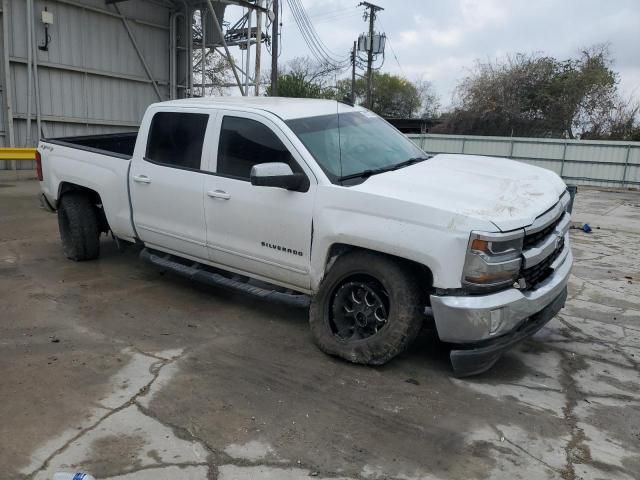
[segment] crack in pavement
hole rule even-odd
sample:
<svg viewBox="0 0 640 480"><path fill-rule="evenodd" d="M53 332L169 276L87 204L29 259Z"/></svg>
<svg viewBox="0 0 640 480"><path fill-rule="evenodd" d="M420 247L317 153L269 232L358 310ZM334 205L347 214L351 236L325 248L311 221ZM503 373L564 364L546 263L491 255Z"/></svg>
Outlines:
<svg viewBox="0 0 640 480"><path fill-rule="evenodd" d="M586 283L587 282L583 281L578 291L572 294L567 297L567 301L575 299L579 297L583 294L587 287ZM573 276L574 275L577 279L581 277L577 277L574 272Z"/></svg>
<svg viewBox="0 0 640 480"><path fill-rule="evenodd" d="M625 292L609 287L603 285L590 280L584 278L580 276L575 273L572 273L573 276L579 279L584 283L583 287L579 293L572 296L570 299L574 299L583 294L586 288L586 284L600 289L606 290L619 295L625 294Z"/></svg>
<svg viewBox="0 0 640 480"><path fill-rule="evenodd" d="M95 409L105 410L106 413L71 437L47 456L38 467L24 476L25 480L33 480L36 476L50 467L53 460L67 451L69 447L86 435L95 430L109 418L130 407L134 407L143 415L155 421L171 430L177 439L181 439L193 444L199 444L208 454L207 461L177 462L168 462L158 461L152 464L141 466L132 466L110 474L110 477L133 474L140 471L157 470L174 467L180 468L193 467L207 467L207 480L216 480L220 477L218 467L230 466L241 467L264 467L278 469L303 469L316 476L323 478L345 478L343 473L324 471L317 465L310 465L300 461L283 460L272 461L261 459L257 461L232 457L225 452L216 450L206 441L190 429L173 424L158 417L150 408L143 405L140 400L151 392L154 385L158 380L163 369L181 359L186 355L186 351L174 356L161 356L143 351L138 348L131 347L132 351L155 360L149 367L149 372L153 377L146 383L132 396L114 408L109 408L99 404L94 405ZM355 473L348 476L354 480L368 480L368 477ZM385 478L394 479L390 476Z"/></svg>
<svg viewBox="0 0 640 480"><path fill-rule="evenodd" d="M209 467L209 464L205 462L188 462L170 463L160 462L160 463L143 466L127 470L118 471L110 475L110 477L117 477L121 476L134 474L140 472L152 470L159 470L167 468L175 467L179 468L198 467Z"/></svg>
<svg viewBox="0 0 640 480"><path fill-rule="evenodd" d="M632 360L627 358L625 353L618 350L612 347L610 347L613 352L625 357L630 362L626 364L614 361L614 360L609 359L586 354L581 352L579 353L562 348L561 345L569 345L572 343L589 344L589 342L573 342L569 340L554 340L554 341L545 341L545 347L561 353L571 353L576 355L580 355L584 359L593 361L619 368L625 369L636 370L638 366L631 364Z"/></svg>
<svg viewBox="0 0 640 480"><path fill-rule="evenodd" d="M143 406L136 402L136 405L143 414L155 420L173 431L178 438L195 443L199 443L213 458L209 465L214 474L208 480L217 480L218 476L218 468L230 465L238 467L265 467L281 469L304 469L317 474L313 477L328 478L345 478L343 473L324 471L320 469L317 465L310 465L300 461L294 462L288 460L276 461L261 460L255 461L247 459L241 459L231 456L224 451L220 451L211 446L208 442L193 432L188 428L176 425L160 418L149 408ZM348 479L359 480L369 480L371 478L356 474L350 474ZM401 479L401 477L385 476L387 480Z"/></svg>
<svg viewBox="0 0 640 480"><path fill-rule="evenodd" d="M178 426L160 418L148 408L139 403L136 398L134 402L139 411L146 416L153 419L171 430L176 437L190 442L200 444L214 459L218 459L222 454L209 445L205 440L193 433L190 429ZM207 462L209 480L215 480L218 478L216 464L218 462Z"/></svg>
<svg viewBox="0 0 640 480"><path fill-rule="evenodd" d="M627 352L619 348L622 341L626 340L626 334L623 326L622 328L624 336L616 340L608 341L595 337L569 322L560 314L555 318L568 329L585 337L588 340L572 337L566 337L568 340L554 340L546 342L548 344L568 343L591 344L595 344L609 348L614 352L625 358L632 366L626 365L601 357L592 357L587 355L581 354L581 356L604 363L607 363L618 367L627 368L638 370L639 366L638 361ZM557 349L563 351L562 349Z"/></svg>
<svg viewBox="0 0 640 480"><path fill-rule="evenodd" d="M631 330L635 332L640 332L640 324L639 326L625 325L621 325L622 328ZM626 309L624 313L628 313Z"/></svg>
<svg viewBox="0 0 640 480"><path fill-rule="evenodd" d="M177 357L164 357L150 353L144 351L137 347L133 345L129 345L128 348L142 355L161 361L173 360L174 361L183 356L186 355L186 351Z"/></svg>
<svg viewBox="0 0 640 480"><path fill-rule="evenodd" d="M565 405L563 409L564 420L569 429L570 438L564 448L565 452L566 462L565 466L560 472L563 479L568 480L578 480L582 478L576 475L574 464L579 464L586 463L591 461L591 455L589 447L585 443L586 437L583 429L578 426L578 419L575 413L575 409L579 398L585 395L579 390L574 378L574 374L581 370L587 368L585 360L580 356L574 356L571 358L566 352L562 352L563 361L560 381L565 389Z"/></svg>
<svg viewBox="0 0 640 480"><path fill-rule="evenodd" d="M520 383L512 382L506 382L502 384L505 385L533 390L537 391L548 392L563 393L562 389L558 389L540 384L534 385L528 385Z"/></svg>
<svg viewBox="0 0 640 480"><path fill-rule="evenodd" d="M73 443L81 438L88 433L96 429L99 425L112 416L133 405L137 405L137 399L148 394L152 385L157 379L162 369L180 359L185 353L169 358L158 357L144 352L139 353L158 360L149 366L149 372L152 376L151 380L138 390L138 392L122 404L115 408L111 409L92 424L84 428L49 455L38 468L27 474L25 478L29 480L33 480L38 473L48 468L52 460L67 450Z"/></svg>
<svg viewBox="0 0 640 480"><path fill-rule="evenodd" d="M598 261L608 257L614 256L619 254L622 252L616 252L614 253L604 254L589 258L574 258L574 263L590 262L594 261Z"/></svg>
<svg viewBox="0 0 640 480"><path fill-rule="evenodd" d="M541 459L532 454L522 447L514 442L508 439L506 436L498 427L492 426L494 430L498 435L500 440L504 439L504 441L520 451L534 460L540 463L551 470L557 473L562 473L562 471L553 466Z"/></svg>

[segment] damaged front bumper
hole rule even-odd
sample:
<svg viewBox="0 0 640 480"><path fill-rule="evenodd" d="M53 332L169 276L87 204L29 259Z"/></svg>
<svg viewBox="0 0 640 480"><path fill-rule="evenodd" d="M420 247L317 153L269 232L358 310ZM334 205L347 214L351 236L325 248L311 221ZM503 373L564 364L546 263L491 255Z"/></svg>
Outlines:
<svg viewBox="0 0 640 480"><path fill-rule="evenodd" d="M504 352L516 343L533 334L556 315L564 305L567 295L567 285L573 261L569 245L566 245L562 253L550 267L555 271L533 291L522 291L514 288L487 295L463 296L431 296L431 304L439 338L444 342L455 344L451 354L451 359L454 371L457 376L467 376L480 373L490 368Z"/></svg>
<svg viewBox="0 0 640 480"><path fill-rule="evenodd" d="M455 349L451 351L450 356L455 375L459 377L469 376L481 373L491 368L505 351L526 338L533 335L555 316L564 306L567 296L567 290L566 285L560 295L541 311L533 315L511 332L496 338L489 339L475 344L464 345L464 349Z"/></svg>

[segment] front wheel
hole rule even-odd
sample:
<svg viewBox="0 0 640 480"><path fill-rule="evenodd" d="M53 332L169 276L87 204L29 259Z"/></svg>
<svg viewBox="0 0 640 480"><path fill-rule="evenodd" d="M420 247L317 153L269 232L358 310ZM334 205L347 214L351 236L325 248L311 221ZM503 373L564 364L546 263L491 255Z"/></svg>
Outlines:
<svg viewBox="0 0 640 480"><path fill-rule="evenodd" d="M420 331L422 320L420 286L416 284L408 269L389 257L367 252L352 252L338 259L325 278L311 304L310 315L311 330L318 347L326 353L357 363L381 366L406 349Z"/></svg>

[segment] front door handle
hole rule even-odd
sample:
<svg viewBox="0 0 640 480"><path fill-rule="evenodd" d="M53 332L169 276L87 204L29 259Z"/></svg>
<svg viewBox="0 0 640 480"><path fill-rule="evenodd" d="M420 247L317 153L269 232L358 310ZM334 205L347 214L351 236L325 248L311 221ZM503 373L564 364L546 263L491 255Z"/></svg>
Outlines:
<svg viewBox="0 0 640 480"><path fill-rule="evenodd" d="M151 183L151 179L147 176L142 174L141 175L137 175L132 177L134 181L138 183L149 184Z"/></svg>
<svg viewBox="0 0 640 480"><path fill-rule="evenodd" d="M229 200L231 197L229 194L224 191L220 190L216 190L212 191L208 191L207 194L208 196L225 200Z"/></svg>

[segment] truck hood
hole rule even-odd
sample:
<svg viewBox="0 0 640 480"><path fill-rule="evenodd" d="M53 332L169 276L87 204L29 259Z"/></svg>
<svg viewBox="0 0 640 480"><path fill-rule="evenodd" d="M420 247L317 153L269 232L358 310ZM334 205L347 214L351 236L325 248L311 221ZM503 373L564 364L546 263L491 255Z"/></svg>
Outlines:
<svg viewBox="0 0 640 480"><path fill-rule="evenodd" d="M439 154L426 161L405 168L376 175L354 188L373 194L420 204L470 218L491 222L502 231L508 231L529 225L540 215L556 204L567 187L557 174L545 169L509 159L481 156L450 154Z"/></svg>

